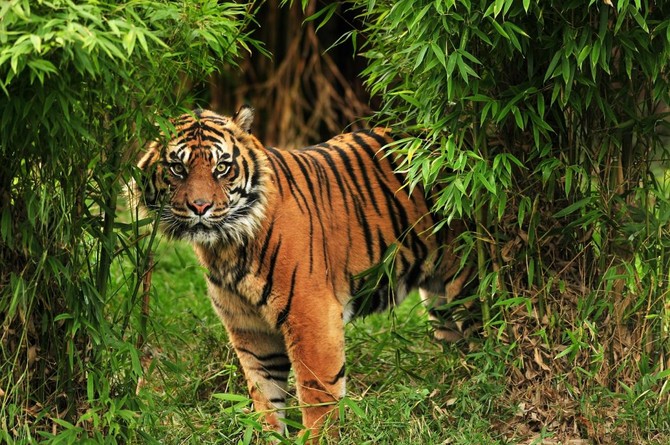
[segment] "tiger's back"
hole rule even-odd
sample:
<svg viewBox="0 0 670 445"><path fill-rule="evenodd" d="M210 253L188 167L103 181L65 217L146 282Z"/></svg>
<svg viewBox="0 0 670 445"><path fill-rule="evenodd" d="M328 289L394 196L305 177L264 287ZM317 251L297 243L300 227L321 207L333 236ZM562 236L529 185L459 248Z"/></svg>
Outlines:
<svg viewBox="0 0 670 445"><path fill-rule="evenodd" d="M209 294L214 307L223 322L242 365L256 410L268 411L266 422L281 431L289 370L293 369L305 427L316 431L345 391L344 322L354 314L366 313L400 301L412 288L420 288L425 299L454 298L467 283L459 274L460 262L452 247L453 230L431 234L436 221L430 210L430 203L419 188L410 194L390 157L384 155L383 147L393 141L383 129L339 135L320 145L289 151L264 147L249 131L253 114L251 108L243 108L231 119L207 111L181 117L177 124L178 135L164 147L155 146L140 163L140 167L153 171L151 185L138 184L137 191L149 190L145 205L154 210L161 201L161 223L167 234L191 240L202 264L208 269ZM367 277L362 274L385 260L393 263L394 278ZM380 285L364 298L353 298L371 283Z"/></svg>
<svg viewBox="0 0 670 445"><path fill-rule="evenodd" d="M408 289L415 288L433 278L438 249L444 240L438 235L430 236L432 226L436 223L429 211L429 204L420 189L410 195L401 175L395 173L395 166L390 157L386 157L382 147L393 141L383 129L340 135L322 144L293 151L268 149L268 157L278 191L279 198L269 219L269 230L279 233L270 245L283 244L284 240L292 246L288 253L304 267L307 280L321 280L331 286L340 302L356 314L384 309L389 301L385 296L394 295L398 302L406 295ZM361 300L350 301L351 297L359 294L365 282L359 275L379 263L392 244L398 247L393 259L398 279L396 289L380 289L363 308ZM351 314L345 312L345 320Z"/></svg>

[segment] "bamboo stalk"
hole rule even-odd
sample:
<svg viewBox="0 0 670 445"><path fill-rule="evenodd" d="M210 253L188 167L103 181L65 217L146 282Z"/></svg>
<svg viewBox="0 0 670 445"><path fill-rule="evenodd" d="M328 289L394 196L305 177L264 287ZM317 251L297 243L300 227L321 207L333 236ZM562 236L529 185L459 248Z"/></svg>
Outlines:
<svg viewBox="0 0 670 445"><path fill-rule="evenodd" d="M103 177L100 184L103 192L108 194L106 199L103 220L103 228L100 240L101 241L98 268L96 280L96 285L102 302L106 299L108 285L116 238L114 230L114 225L116 217L116 210L118 194L115 186L118 177ZM120 170L120 164L121 158L119 154L118 145L116 139L106 140L105 148L109 158L105 160L109 168L104 171L116 172ZM104 126L107 130L107 134L112 134L111 121L109 113L106 113Z"/></svg>
<svg viewBox="0 0 670 445"><path fill-rule="evenodd" d="M147 260L147 267L142 279L142 301L140 319L140 325L136 348L141 349L144 345L146 337L147 324L149 316L150 293L152 280L152 274L154 267L154 256L153 252L149 252Z"/></svg>

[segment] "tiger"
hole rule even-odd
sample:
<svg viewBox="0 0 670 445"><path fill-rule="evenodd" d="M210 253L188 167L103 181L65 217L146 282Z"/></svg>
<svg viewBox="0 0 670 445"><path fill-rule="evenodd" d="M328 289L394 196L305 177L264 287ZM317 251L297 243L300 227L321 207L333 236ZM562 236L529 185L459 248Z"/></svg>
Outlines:
<svg viewBox="0 0 670 445"><path fill-rule="evenodd" d="M345 323L354 317L366 315L400 303L412 289L417 289L429 309L430 319L442 323L435 330L435 337L453 342L462 337L462 322L444 320L444 307L478 283L469 262L461 260L455 240L465 228L464 222L452 221L448 229L434 230L440 220L427 193L417 187L410 193L403 174L385 148L394 141L390 129L378 128L341 134L321 144L289 151L263 145L251 132L255 110L245 104L231 117L200 109L173 119L174 133L151 143L137 165L143 173L131 188L140 208L155 215L161 230L170 238L189 240L206 272L209 300L225 328L243 371L254 410L264 413L265 427L283 434L289 372L293 371L304 431L317 438L326 421L337 417L336 403L345 396ZM385 278L365 273L391 257L394 276Z"/></svg>

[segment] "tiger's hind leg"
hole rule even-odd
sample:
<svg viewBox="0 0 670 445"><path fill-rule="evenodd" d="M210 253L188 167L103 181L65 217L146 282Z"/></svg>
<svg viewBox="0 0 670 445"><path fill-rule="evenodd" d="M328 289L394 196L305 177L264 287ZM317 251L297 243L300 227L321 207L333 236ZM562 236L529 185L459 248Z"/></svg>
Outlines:
<svg viewBox="0 0 670 445"><path fill-rule="evenodd" d="M428 311L430 321L434 329L434 335L437 340L453 343L468 339L479 334L482 328L482 320L480 303L477 296L478 279L469 277L474 272L470 269L466 269L444 287L444 293L436 293L424 288L419 289L420 296Z"/></svg>
<svg viewBox="0 0 670 445"><path fill-rule="evenodd" d="M450 315L451 309L447 309L447 304L443 296L433 294L424 289L419 289L419 293L422 301L428 312L429 320L433 329L433 334L435 339L452 343L456 343L464 338L461 331L456 322Z"/></svg>
<svg viewBox="0 0 670 445"><path fill-rule="evenodd" d="M475 296L469 297L467 301L462 302L447 302L445 297L433 294L421 288L419 292L422 300L427 309L430 321L434 330L434 337L438 340L453 343L468 339L478 334L482 327L479 303Z"/></svg>

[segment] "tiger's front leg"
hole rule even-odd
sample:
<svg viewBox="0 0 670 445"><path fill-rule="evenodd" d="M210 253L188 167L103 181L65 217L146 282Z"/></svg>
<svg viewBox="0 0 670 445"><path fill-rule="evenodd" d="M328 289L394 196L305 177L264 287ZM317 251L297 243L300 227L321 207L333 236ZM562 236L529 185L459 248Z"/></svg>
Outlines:
<svg viewBox="0 0 670 445"><path fill-rule="evenodd" d="M337 419L337 403L345 394L345 367L344 324L342 316L342 307L333 294L321 294L294 298L292 310L281 327L284 336L296 379L296 390L302 412L302 423L306 429L311 431L311 436L315 444L324 423ZM329 434L337 436L337 429L332 429Z"/></svg>
<svg viewBox="0 0 670 445"><path fill-rule="evenodd" d="M267 427L282 434L286 428L283 422L287 391L287 382L291 367L290 361L285 348L283 336L275 330L270 329L269 325L241 298L225 292L210 282L210 296L215 310L226 328L230 342L235 350L244 372L249 393L253 401L255 411L263 413Z"/></svg>
<svg viewBox="0 0 670 445"><path fill-rule="evenodd" d="M283 339L280 335L233 329L228 329L229 336L245 374L248 390L256 412L264 413L264 420L269 428L281 434L285 432L285 426L283 422L287 391L287 382L291 365L283 344Z"/></svg>

